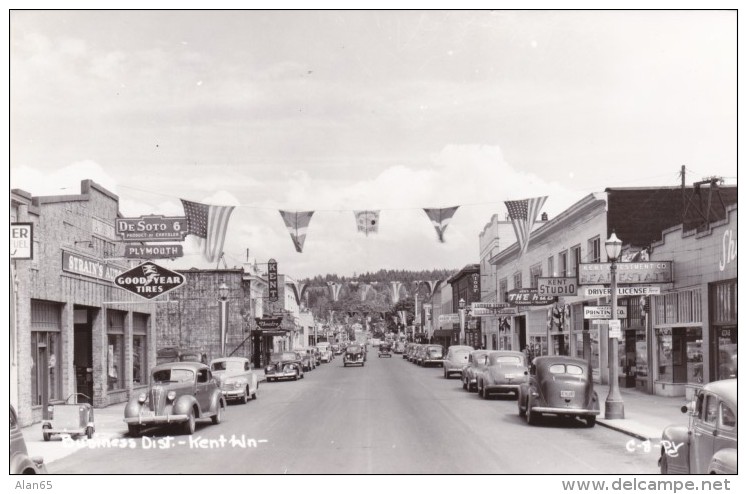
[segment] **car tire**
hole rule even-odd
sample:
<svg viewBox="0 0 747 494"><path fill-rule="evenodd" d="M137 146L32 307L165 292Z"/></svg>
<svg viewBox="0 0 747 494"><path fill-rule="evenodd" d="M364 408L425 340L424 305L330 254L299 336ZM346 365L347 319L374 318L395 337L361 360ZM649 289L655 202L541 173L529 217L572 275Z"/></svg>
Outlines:
<svg viewBox="0 0 747 494"><path fill-rule="evenodd" d="M94 434L94 429L92 426L88 426L86 428L85 434L88 440L92 439Z"/></svg>
<svg viewBox="0 0 747 494"><path fill-rule="evenodd" d="M247 386L241 398L241 402L242 404L246 404L248 403L250 394L248 386Z"/></svg>
<svg viewBox="0 0 747 494"><path fill-rule="evenodd" d="M256 390L255 392L251 394L251 398L252 400L256 400L257 398L257 392ZM257 391L258 389L259 385L257 385Z"/></svg>
<svg viewBox="0 0 747 494"><path fill-rule="evenodd" d="M222 421L222 416L223 406L222 408L220 401L217 406L217 410L216 414L211 417L212 422L215 426L216 425L220 424Z"/></svg>
<svg viewBox="0 0 747 494"><path fill-rule="evenodd" d="M128 430L129 436L133 438L137 438L141 436L142 432L142 430L141 426L134 424L128 424Z"/></svg>
<svg viewBox="0 0 747 494"><path fill-rule="evenodd" d="M668 460L667 455L663 449L662 450L661 454L660 467L660 473L664 475L665 475L669 474L668 467Z"/></svg>
<svg viewBox="0 0 747 494"><path fill-rule="evenodd" d="M587 416L585 419L585 426L588 428L592 428L595 426L596 422L596 416L595 416L591 415L593 416Z"/></svg>
<svg viewBox="0 0 747 494"><path fill-rule="evenodd" d="M528 425L536 426L538 423L539 417L536 413L532 411L531 407L527 404L526 416L526 420Z"/></svg>
<svg viewBox="0 0 747 494"><path fill-rule="evenodd" d="M48 426L44 426L46 427L43 427L43 440L46 442L50 441L51 437L51 433L47 432L45 432L45 429L50 429L52 428Z"/></svg>
<svg viewBox="0 0 747 494"><path fill-rule="evenodd" d="M195 423L195 417L194 410L190 410L186 421L183 426L183 430L185 434L190 435L194 434L196 424Z"/></svg>
<svg viewBox="0 0 747 494"><path fill-rule="evenodd" d="M523 418L524 417L526 416L526 407L522 406L521 400L520 397L517 400L518 406L518 410L519 416Z"/></svg>

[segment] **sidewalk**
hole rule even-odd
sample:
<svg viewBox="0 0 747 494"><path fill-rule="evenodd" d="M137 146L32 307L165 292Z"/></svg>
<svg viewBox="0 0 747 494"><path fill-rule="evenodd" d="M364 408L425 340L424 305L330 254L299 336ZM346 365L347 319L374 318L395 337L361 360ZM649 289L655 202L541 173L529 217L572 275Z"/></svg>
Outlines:
<svg viewBox="0 0 747 494"><path fill-rule="evenodd" d="M86 438L72 440L68 437L64 438L60 435L54 435L48 443L43 440L41 423L36 423L21 429L30 456L41 456L47 464L65 457L75 452L89 447ZM124 421L124 410L127 403L119 403L103 408L94 408L95 433L90 447L94 446L97 442L110 441L125 437L128 431L127 426ZM266 380L263 370L254 370L260 383Z"/></svg>
<svg viewBox="0 0 747 494"><path fill-rule="evenodd" d="M594 388L597 392L600 403L601 412L597 419L597 424L643 440L652 439L661 439L661 435L664 428L673 424L687 425L689 417L681 412L680 408L688 403L684 396L680 397L666 397L646 394L633 388L620 388L624 409L624 419L605 419L605 401L609 392L609 386L595 384Z"/></svg>

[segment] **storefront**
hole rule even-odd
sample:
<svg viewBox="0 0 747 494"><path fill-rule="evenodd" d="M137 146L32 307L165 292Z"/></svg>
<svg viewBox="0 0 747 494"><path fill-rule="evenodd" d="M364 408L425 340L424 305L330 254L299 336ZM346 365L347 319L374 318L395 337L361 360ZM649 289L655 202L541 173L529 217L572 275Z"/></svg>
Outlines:
<svg viewBox="0 0 747 494"><path fill-rule="evenodd" d="M24 425L40 421L47 404L65 399L75 393L85 394L78 400L91 402L97 408L125 401L147 383L148 363L155 361L155 339L152 335L153 305L115 286L113 279L129 268L128 264L115 259L119 246L113 223L119 215L117 196L88 180L82 182L80 195L36 197L19 190L11 191L12 221L33 223L34 253L32 259L12 260L16 274L14 339L11 351L17 365L12 387L20 422Z"/></svg>

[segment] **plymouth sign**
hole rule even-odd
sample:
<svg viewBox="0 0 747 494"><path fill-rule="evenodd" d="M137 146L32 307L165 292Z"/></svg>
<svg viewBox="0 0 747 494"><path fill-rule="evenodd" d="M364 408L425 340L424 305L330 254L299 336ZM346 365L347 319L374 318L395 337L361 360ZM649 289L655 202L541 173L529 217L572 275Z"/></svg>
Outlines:
<svg viewBox="0 0 747 494"><path fill-rule="evenodd" d="M146 262L116 277L115 284L120 287L144 298L151 299L168 292L182 285L185 281L185 277L181 274L167 269L150 262Z"/></svg>
<svg viewBox="0 0 747 494"><path fill-rule="evenodd" d="M555 297L548 295L540 295L536 288L523 288L519 289L513 289L507 293L508 303L513 306L543 306L551 304L555 301Z"/></svg>
<svg viewBox="0 0 747 494"><path fill-rule="evenodd" d="M170 244L152 245L130 244L125 244L125 250L124 257L130 259L171 259L183 256L183 248L181 244Z"/></svg>
<svg viewBox="0 0 747 494"><path fill-rule="evenodd" d="M120 218L116 220L116 233L126 240L153 241L182 241L188 232L187 217L166 217L159 215L150 215L137 218Z"/></svg>
<svg viewBox="0 0 747 494"><path fill-rule="evenodd" d="M617 282L623 284L636 284L669 283L673 282L672 269L672 261L657 261L655 262L643 262L617 263ZM609 285L611 282L611 263L581 263L578 267L578 285Z"/></svg>

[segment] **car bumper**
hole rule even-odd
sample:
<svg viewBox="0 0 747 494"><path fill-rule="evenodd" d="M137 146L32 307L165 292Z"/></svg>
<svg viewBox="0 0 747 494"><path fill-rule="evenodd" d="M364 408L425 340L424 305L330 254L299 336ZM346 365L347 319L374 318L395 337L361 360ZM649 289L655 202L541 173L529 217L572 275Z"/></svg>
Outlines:
<svg viewBox="0 0 747 494"><path fill-rule="evenodd" d="M295 372L287 373L266 374L266 378L269 379L277 379L292 378L297 376L297 373L294 371Z"/></svg>
<svg viewBox="0 0 747 494"><path fill-rule="evenodd" d="M176 423L185 422L190 418L185 414L177 414L173 415L144 416L128 417L124 419L124 423L131 424L143 425L152 424L157 424Z"/></svg>
<svg viewBox="0 0 747 494"><path fill-rule="evenodd" d="M521 383L517 383L515 384L505 384L485 385L484 387L486 391L493 392L514 392L518 393Z"/></svg>
<svg viewBox="0 0 747 494"><path fill-rule="evenodd" d="M223 396L227 399L237 398L242 397L245 393L244 387L240 389L234 390L222 390L222 392Z"/></svg>
<svg viewBox="0 0 747 494"><path fill-rule="evenodd" d="M530 409L534 412L541 413L557 414L560 415L574 415L595 416L600 414L600 410L593 410L577 408L548 407L537 407L535 406Z"/></svg>

